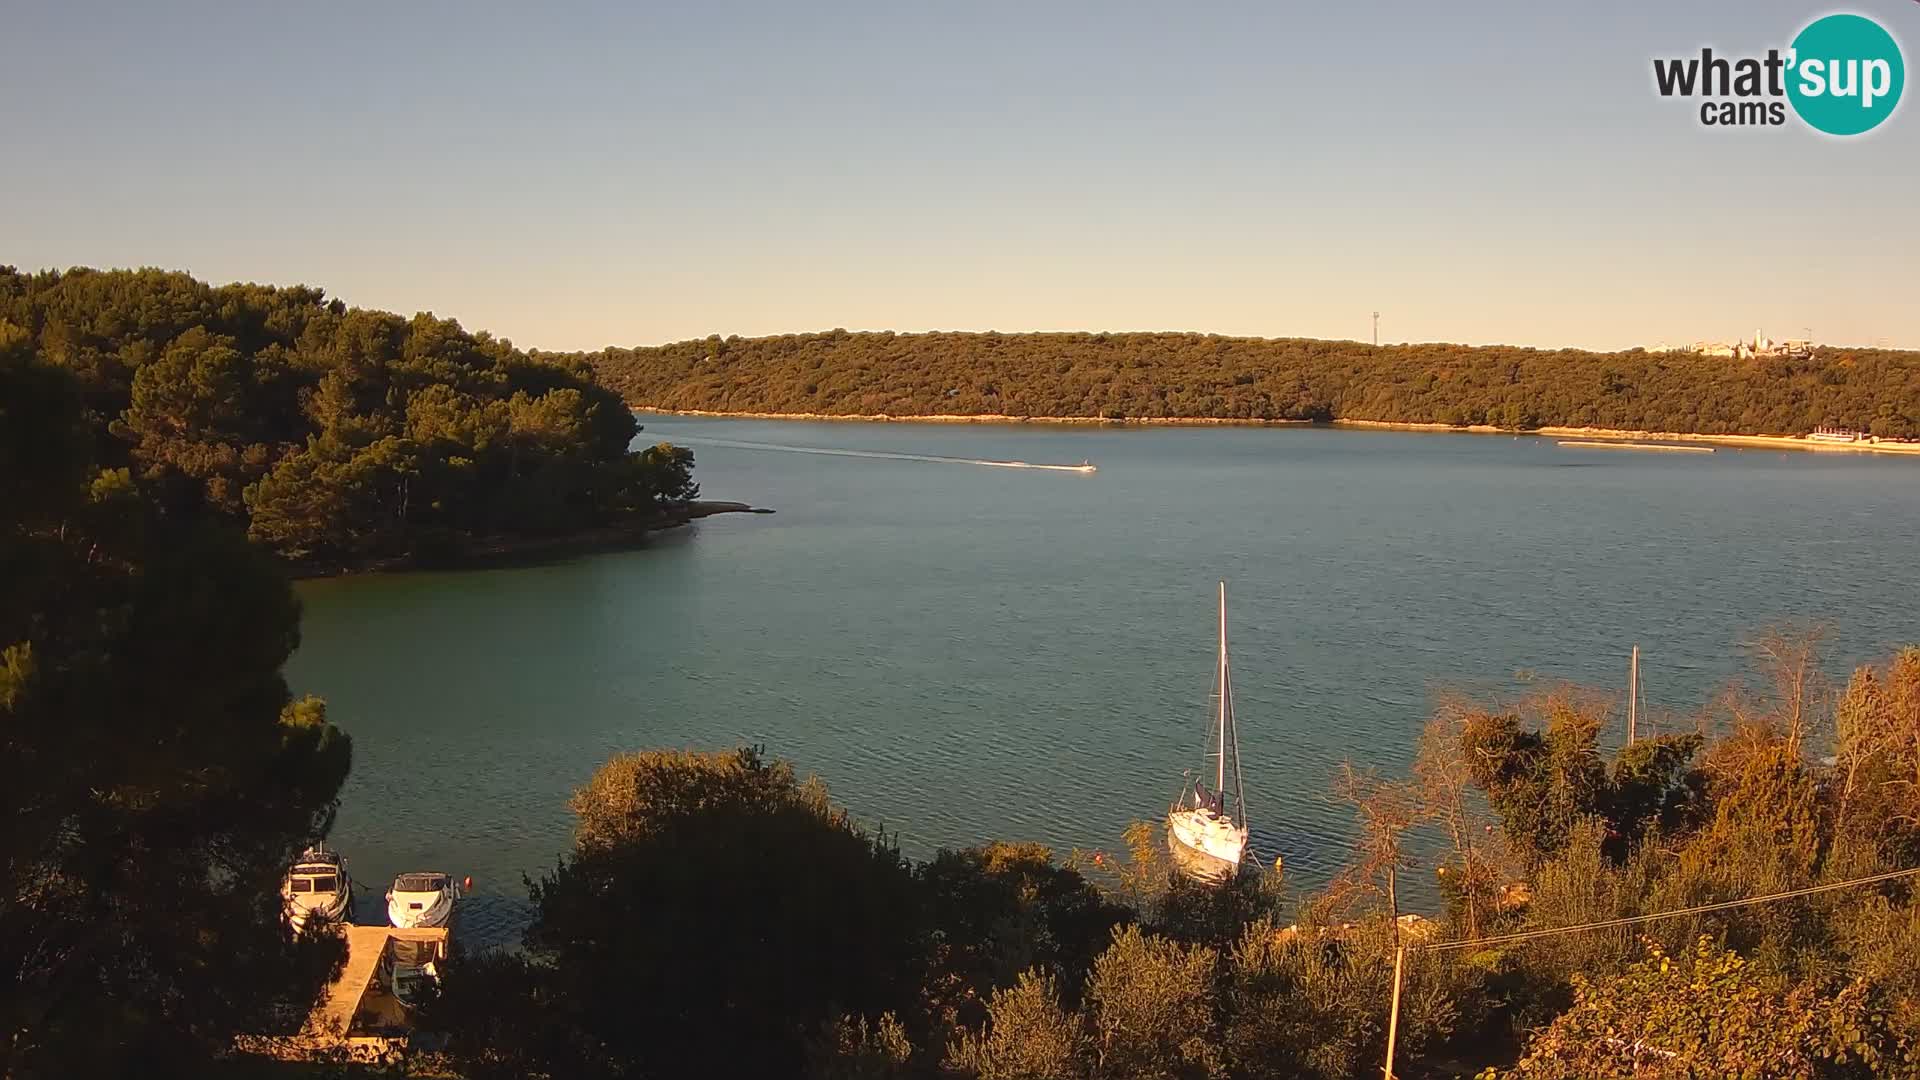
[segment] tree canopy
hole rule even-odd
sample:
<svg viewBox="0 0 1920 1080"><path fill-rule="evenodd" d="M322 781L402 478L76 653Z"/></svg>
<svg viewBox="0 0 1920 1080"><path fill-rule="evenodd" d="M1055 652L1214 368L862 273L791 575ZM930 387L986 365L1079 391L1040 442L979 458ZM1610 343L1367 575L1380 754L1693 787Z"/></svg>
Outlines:
<svg viewBox="0 0 1920 1080"><path fill-rule="evenodd" d="M1347 770L1335 785L1359 819L1349 868L1316 892L1249 869L1217 889L1175 875L1160 828L1138 824L1120 853L1075 853L1061 864L1043 847L997 842L912 863L857 827L821 785L751 751L620 755L579 791L574 850L531 886L538 911L525 954L471 959L450 971L440 1018L454 1034L453 1065L473 1075L786 1075L839 1080L1134 1080L1357 1080L1381 1072L1396 951L1406 946L1396 1051L1401 1076L1482 1074L1489 1080L1733 1076L1810 1078L1920 1077L1920 902L1909 880L1605 929L1511 941L1501 938L1851 880L1912 865L1920 818L1914 795L1920 725L1920 650L1907 650L1829 693L1810 645L1774 635L1760 642L1762 687L1728 692L1687 722L1623 745L1612 700L1560 687L1503 702L1445 700L1430 718L1409 780ZM1430 919L1403 917L1392 878L1426 867L1447 905Z"/></svg>
<svg viewBox="0 0 1920 1080"><path fill-rule="evenodd" d="M1352 341L1242 338L1180 333L852 333L837 331L760 338L714 337L654 347L616 348L552 358L583 361L635 406L691 410L893 416L982 415L1124 419L1194 418L1315 421L1340 419L1524 428L1566 426L1720 434L1803 434L1823 425L1862 429L1884 437L1920 438L1920 352L1821 347L1809 356L1738 359L1633 350L1613 353L1436 344L1374 346Z"/></svg>
<svg viewBox="0 0 1920 1080"><path fill-rule="evenodd" d="M333 564L376 558L452 556L482 539L570 533L614 523L650 523L696 495L688 451L667 447L631 452L638 427L627 408L579 363L532 358L509 343L424 313L411 317L349 307L308 286L211 285L160 270L20 273L0 266L0 318L24 334L30 350L75 378L94 455L104 467L127 467L164 511L178 515L203 513L242 523L253 539L287 555Z"/></svg>
<svg viewBox="0 0 1920 1080"><path fill-rule="evenodd" d="M279 566L220 522L161 513L126 467L102 466L85 404L88 386L70 370L40 361L21 328L0 319L0 632L0 784L7 806L0 828L0 1075L21 1077L174 1073L225 1049L235 1033L297 1026L339 954L338 942L317 933L291 940L281 917L277 885L291 856L327 827L351 751L316 699L292 701L280 670L298 640L298 606Z"/></svg>
<svg viewBox="0 0 1920 1080"><path fill-rule="evenodd" d="M910 1001L918 984L921 933L912 872L884 836L869 836L829 803L821 786L799 781L792 769L747 750L729 754L651 753L621 756L603 768L573 802L579 819L575 850L530 886L537 915L526 935L528 959L482 963L464 985L455 977L442 1004L450 1028L476 1036L458 1046L475 1071L511 1076L774 1076L798 1074L809 1042L842 1013L877 1016Z"/></svg>

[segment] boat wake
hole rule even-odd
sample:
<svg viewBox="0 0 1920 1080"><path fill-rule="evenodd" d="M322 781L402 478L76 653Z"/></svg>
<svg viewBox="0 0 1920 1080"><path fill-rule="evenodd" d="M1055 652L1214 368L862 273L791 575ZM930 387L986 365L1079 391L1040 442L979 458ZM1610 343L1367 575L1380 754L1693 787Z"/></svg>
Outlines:
<svg viewBox="0 0 1920 1080"><path fill-rule="evenodd" d="M895 460L1076 473L1094 473L1098 468L1089 462L1077 464L1048 464L1009 460L976 459L918 454L809 447L714 438L675 438L671 441L693 446L708 445L739 449L890 460Z"/></svg>

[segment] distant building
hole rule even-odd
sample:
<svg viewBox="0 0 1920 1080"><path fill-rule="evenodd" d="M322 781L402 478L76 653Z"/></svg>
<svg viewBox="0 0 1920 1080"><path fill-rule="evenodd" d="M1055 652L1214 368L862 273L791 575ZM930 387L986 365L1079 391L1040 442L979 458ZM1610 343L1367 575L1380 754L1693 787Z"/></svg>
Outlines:
<svg viewBox="0 0 1920 1080"><path fill-rule="evenodd" d="M1803 358L1812 354L1814 347L1813 341L1800 339L1777 342L1768 337L1757 328L1751 339L1732 343L1703 340L1676 346L1663 346L1652 351L1667 352L1680 352L1712 357L1745 359L1778 357Z"/></svg>
<svg viewBox="0 0 1920 1080"><path fill-rule="evenodd" d="M1817 428L1806 437L1813 441L1831 443L1864 443L1873 441L1872 437L1866 432L1853 429L1829 426L1822 426Z"/></svg>

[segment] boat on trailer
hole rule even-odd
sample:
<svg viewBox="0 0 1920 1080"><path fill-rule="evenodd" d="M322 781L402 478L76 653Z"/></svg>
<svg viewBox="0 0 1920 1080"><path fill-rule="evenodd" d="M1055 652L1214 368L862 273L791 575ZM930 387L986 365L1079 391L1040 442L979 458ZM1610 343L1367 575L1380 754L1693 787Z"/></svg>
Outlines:
<svg viewBox="0 0 1920 1080"><path fill-rule="evenodd" d="M283 881L281 892L287 923L297 935L309 920L317 918L332 923L345 923L351 911L351 880L344 857L339 852L326 849L322 843L303 851L290 867Z"/></svg>
<svg viewBox="0 0 1920 1080"><path fill-rule="evenodd" d="M1183 775L1182 786L1168 810L1166 820L1169 848L1177 868L1190 877L1207 882L1220 882L1236 874L1246 848L1248 832L1227 647L1225 582L1219 588L1218 651L1215 678L1215 707L1210 718L1206 757L1213 767L1196 779L1191 771ZM1210 788L1205 782L1209 778L1215 781Z"/></svg>

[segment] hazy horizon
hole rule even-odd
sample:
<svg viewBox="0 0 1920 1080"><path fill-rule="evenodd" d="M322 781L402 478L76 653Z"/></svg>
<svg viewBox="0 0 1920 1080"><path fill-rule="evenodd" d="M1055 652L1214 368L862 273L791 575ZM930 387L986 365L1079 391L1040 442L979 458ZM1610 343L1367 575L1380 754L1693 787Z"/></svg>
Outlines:
<svg viewBox="0 0 1920 1080"><path fill-rule="evenodd" d="M1378 309L1381 341L1610 350L1765 334L1862 347L1920 348L1912 178L1920 173L1920 117L1909 102L1878 132L1848 141L1786 127L1716 130L1652 89L1653 57L1780 48L1826 5L1771 1L1659 7L1441 9L1403 2L1299 12L1255 6L1184 12L1129 6L806 9L738 2L687 10L346 5L322 16L217 4L122 12L81 3L22 7L0 49L0 89L19 105L0 119L12 155L0 223L0 261L25 269L159 265L210 280L314 285L356 306L445 316L535 349L562 351L829 330L1190 333L1367 341ZM1847 8L1880 19L1915 59L1920 3L1864 0Z"/></svg>

